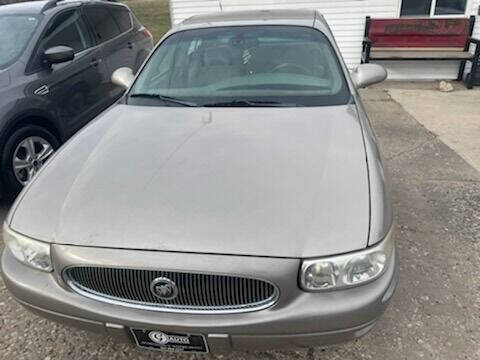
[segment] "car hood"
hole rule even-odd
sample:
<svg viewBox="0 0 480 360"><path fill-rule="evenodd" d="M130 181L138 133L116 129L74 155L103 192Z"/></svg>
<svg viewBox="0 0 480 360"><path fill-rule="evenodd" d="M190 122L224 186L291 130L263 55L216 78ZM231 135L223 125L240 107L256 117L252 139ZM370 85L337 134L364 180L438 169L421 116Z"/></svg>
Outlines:
<svg viewBox="0 0 480 360"><path fill-rule="evenodd" d="M11 228L30 237L53 243L86 246L220 254L226 254L300 258L337 254L366 248L369 228L369 190L366 159L361 126L354 106L290 108L205 108L159 107L117 105L102 115L65 145L21 196L11 218Z"/></svg>

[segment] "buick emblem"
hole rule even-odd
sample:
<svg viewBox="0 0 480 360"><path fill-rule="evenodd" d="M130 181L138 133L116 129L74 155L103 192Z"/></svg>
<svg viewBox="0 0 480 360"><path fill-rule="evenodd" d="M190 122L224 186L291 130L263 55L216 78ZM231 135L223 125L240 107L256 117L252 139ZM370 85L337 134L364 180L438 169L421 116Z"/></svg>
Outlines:
<svg viewBox="0 0 480 360"><path fill-rule="evenodd" d="M155 279L151 282L150 287L152 294L156 297L163 300L171 300L178 296L178 288L174 282L167 278L161 277Z"/></svg>

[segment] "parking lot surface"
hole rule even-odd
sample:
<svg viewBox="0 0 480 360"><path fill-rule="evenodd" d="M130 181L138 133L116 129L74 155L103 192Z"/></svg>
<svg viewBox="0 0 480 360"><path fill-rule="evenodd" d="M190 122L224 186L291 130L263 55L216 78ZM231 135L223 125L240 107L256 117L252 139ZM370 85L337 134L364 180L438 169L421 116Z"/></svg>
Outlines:
<svg viewBox="0 0 480 360"><path fill-rule="evenodd" d="M391 305L374 330L361 339L351 343L324 348L320 347L296 351L273 351L253 353L236 353L206 357L228 359L387 359L392 360L409 359L480 359L480 224L480 173L442 142L439 137L425 128L388 95L384 88L376 87L363 92L364 99L382 148L384 157L390 172L395 210L401 276L400 283ZM130 344L118 343L114 340L50 322L27 312L11 298L0 279L0 359L164 359L203 358L195 355L174 355L140 351ZM9 205L4 203L0 205L0 221L4 218Z"/></svg>

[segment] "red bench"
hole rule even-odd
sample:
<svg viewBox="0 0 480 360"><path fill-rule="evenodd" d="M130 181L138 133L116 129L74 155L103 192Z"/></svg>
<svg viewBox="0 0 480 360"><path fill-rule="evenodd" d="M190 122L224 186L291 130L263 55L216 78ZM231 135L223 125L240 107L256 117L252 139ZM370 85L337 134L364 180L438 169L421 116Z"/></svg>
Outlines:
<svg viewBox="0 0 480 360"><path fill-rule="evenodd" d="M460 61L458 76L459 81L463 80L466 62L472 62L472 69L471 74L475 74L480 66L479 62L480 54L480 40L471 38L475 22L475 15L468 18L416 18L378 19L366 18L365 33L362 52L362 63L367 63L373 60L379 61L386 60L390 61L409 60L435 61L440 60L455 60ZM472 89L476 77L472 75L467 77L467 88ZM476 45L474 53L469 51L471 43Z"/></svg>

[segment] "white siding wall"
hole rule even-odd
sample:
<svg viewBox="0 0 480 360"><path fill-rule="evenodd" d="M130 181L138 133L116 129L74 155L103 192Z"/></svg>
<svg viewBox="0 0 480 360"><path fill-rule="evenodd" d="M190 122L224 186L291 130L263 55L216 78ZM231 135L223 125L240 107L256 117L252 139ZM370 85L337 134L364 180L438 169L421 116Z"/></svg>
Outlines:
<svg viewBox="0 0 480 360"><path fill-rule="evenodd" d="M316 9L324 15L333 31L346 62L350 68L360 63L361 45L364 33L365 19L367 15L374 17L398 17L400 0L270 0L170 0L172 22L176 24L193 15L211 12L220 11L220 1L224 11L263 9L284 9L305 8ZM404 78L420 79L443 78L456 78L456 72L458 68L458 62L440 62L436 63L406 62L391 63L385 63L389 71L390 78ZM480 4L480 0L471 0L471 14L476 14ZM476 36L480 38L480 17L477 16L477 24L475 30Z"/></svg>
<svg viewBox="0 0 480 360"><path fill-rule="evenodd" d="M472 15L476 15L476 24L473 33L472 37L478 39L480 39L480 17L478 14L480 6L480 0L472 0L472 6L471 13ZM471 46L471 50L473 51L474 47L475 46Z"/></svg>
<svg viewBox="0 0 480 360"><path fill-rule="evenodd" d="M475 37L478 39L480 39L480 17L478 14L479 9L480 5L480 0L472 0L472 6L471 13L472 15L476 15L476 25L474 31L473 37Z"/></svg>
<svg viewBox="0 0 480 360"><path fill-rule="evenodd" d="M365 19L367 15L374 17L390 17L395 16L398 10L397 0L338 0L334 1L326 0L263 0L259 1L251 0L221 0L223 11L234 10L267 9L283 9L306 8L317 9L324 15L333 31L346 62L349 68L359 63L361 54L361 45L364 33ZM172 19L175 24L194 14L206 12L219 11L219 2L215 0L171 0Z"/></svg>

